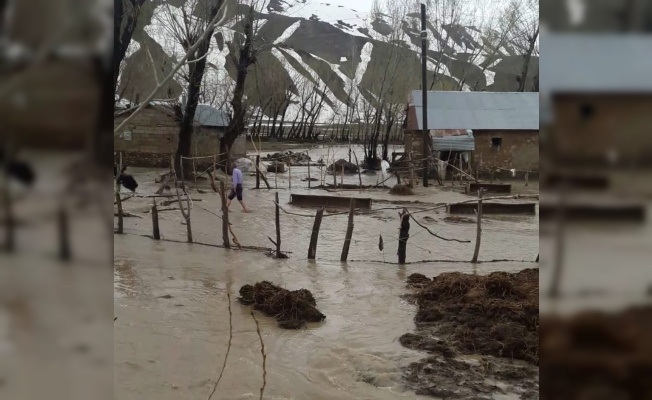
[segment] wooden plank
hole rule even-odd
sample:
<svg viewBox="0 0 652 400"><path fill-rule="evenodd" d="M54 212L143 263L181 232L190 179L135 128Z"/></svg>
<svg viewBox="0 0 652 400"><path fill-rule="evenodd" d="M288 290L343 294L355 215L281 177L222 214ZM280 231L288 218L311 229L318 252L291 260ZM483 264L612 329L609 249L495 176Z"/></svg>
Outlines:
<svg viewBox="0 0 652 400"><path fill-rule="evenodd" d="M587 204L576 203L574 204L566 204L564 210L564 219L571 221L590 221L637 222L641 223L646 221L646 207L641 204ZM559 206L555 204L551 204L541 203L539 213L540 220L553 220L559 213Z"/></svg>
<svg viewBox="0 0 652 400"><path fill-rule="evenodd" d="M563 174L554 173L545 176L543 182L541 182L541 186L547 188L557 188L564 184L575 189L594 190L601 191L609 189L610 185L609 177L598 175Z"/></svg>
<svg viewBox="0 0 652 400"><path fill-rule="evenodd" d="M537 203L532 202L528 203L509 203L487 202L483 202L482 209L483 214L513 214L536 215L536 207ZM451 204L446 207L449 214L475 214L478 207L477 203L459 203L455 204Z"/></svg>
<svg viewBox="0 0 652 400"><path fill-rule="evenodd" d="M352 200L355 209L371 209L372 205L372 198L357 198L332 196L297 194L291 194L290 203L296 206L305 207L343 208L348 208Z"/></svg>
<svg viewBox="0 0 652 400"><path fill-rule="evenodd" d="M507 194L511 193L511 184L495 183L482 183L468 182L466 189L466 193L477 193L481 188L486 193L507 193Z"/></svg>

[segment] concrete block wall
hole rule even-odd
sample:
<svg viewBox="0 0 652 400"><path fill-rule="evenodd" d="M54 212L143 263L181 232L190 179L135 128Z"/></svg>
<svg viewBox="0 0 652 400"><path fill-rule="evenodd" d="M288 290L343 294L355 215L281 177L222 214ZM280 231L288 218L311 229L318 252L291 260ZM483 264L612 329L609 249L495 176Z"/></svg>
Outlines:
<svg viewBox="0 0 652 400"><path fill-rule="evenodd" d="M122 132L114 134L114 152L123 152L123 161L130 166L152 167L159 168L167 168L170 163L170 156L176 152L178 141L179 125L172 116L159 109L152 107L144 110L132 120ZM219 154L220 148L220 138L223 134L223 128L196 127L192 137L191 152L192 156L209 156ZM230 152L233 158L242 156L246 154L246 139L244 134L236 139ZM114 127L123 121L124 117L115 118ZM130 136L124 134L130 131ZM213 163L208 159L209 164Z"/></svg>
<svg viewBox="0 0 652 400"><path fill-rule="evenodd" d="M521 131L517 130L501 131L493 130L474 130L475 146L475 150L473 154L474 165L480 169L485 169L494 168L539 171L539 131L529 130L525 130ZM495 146L492 142L492 138L501 138L501 143L499 147Z"/></svg>

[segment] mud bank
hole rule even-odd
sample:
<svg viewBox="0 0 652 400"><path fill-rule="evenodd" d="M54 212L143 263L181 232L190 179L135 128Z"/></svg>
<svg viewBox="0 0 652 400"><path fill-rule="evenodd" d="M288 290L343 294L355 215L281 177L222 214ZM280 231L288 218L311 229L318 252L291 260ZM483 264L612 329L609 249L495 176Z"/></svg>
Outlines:
<svg viewBox="0 0 652 400"><path fill-rule="evenodd" d="M628 309L618 313L608 313L593 311L585 312L566 318L554 316L544 316L541 321L541 344L543 356L541 364L541 379L544 384L541 391L541 399L563 398L568 399L647 399L652 398L652 384L649 379L652 374L652 316L652 306L642 306Z"/></svg>
<svg viewBox="0 0 652 400"><path fill-rule="evenodd" d="M255 284L254 286L248 285L243 285L239 292L240 296L239 301L244 305L253 305L254 309L262 312L266 315L276 318L280 327L286 329L299 329L305 326L306 322L321 322L327 317L316 308L316 302L311 292L305 289L291 291L284 289L269 282L264 281Z"/></svg>
<svg viewBox="0 0 652 400"><path fill-rule="evenodd" d="M420 394L446 398L487 398L496 393L510 393L519 395L523 399L538 399L539 325L538 291L539 277L538 269L526 269L517 273L497 272L484 276L465 274L457 272L441 274L431 280L420 274L413 274L408 277L408 286L419 290L407 297L419 306L415 318L416 332L403 335L400 339L401 344L408 348L429 353L428 357L407 367L405 373L405 380Z"/></svg>

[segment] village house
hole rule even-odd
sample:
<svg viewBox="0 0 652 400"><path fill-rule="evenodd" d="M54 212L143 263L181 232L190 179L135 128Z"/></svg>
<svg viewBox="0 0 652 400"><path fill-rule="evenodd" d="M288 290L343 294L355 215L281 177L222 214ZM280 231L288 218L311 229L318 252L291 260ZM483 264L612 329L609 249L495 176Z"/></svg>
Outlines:
<svg viewBox="0 0 652 400"><path fill-rule="evenodd" d="M546 152L557 166L583 167L593 171L597 168L609 168L621 166L652 166L652 80L649 75L652 70L652 47L649 37L642 35L603 35L559 34L546 33L541 35L541 41L546 53L541 62L542 123L548 133L544 140Z"/></svg>
<svg viewBox="0 0 652 400"><path fill-rule="evenodd" d="M173 106L163 103L156 103L144 109L137 115L119 132L114 132L114 152L123 152L123 160L126 165L132 166L165 168L170 166L170 157L175 154L178 142L179 126L178 118ZM198 105L195 115L194 129L192 137L191 156L195 157L212 156L220 153L220 143L228 124L228 116L219 110L208 105ZM246 135L240 135L231 147L231 159L246 155ZM129 114L129 109L122 112L116 111L113 126L117 127Z"/></svg>
<svg viewBox="0 0 652 400"><path fill-rule="evenodd" d="M427 126L432 140L431 149L435 158L449 162L455 165L462 164L463 169L482 174L497 170L508 171L515 170L520 176L529 171L538 173L539 167L539 93L531 92L473 92L451 91L431 91L427 93L428 121ZM423 120L422 115L422 91L413 91L410 96L404 125L405 131L405 151L413 153L414 160L423 158L422 141Z"/></svg>

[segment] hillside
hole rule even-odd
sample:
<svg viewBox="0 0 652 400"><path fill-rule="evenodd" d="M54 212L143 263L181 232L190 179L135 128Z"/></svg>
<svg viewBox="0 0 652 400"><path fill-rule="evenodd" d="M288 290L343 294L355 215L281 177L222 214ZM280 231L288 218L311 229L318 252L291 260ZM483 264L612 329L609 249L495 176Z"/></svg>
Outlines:
<svg viewBox="0 0 652 400"><path fill-rule="evenodd" d="M288 98L290 103L286 116L288 120L303 112L312 112L323 95L323 106L317 118L321 123L345 118L363 120L380 103L404 104L410 90L420 88L420 23L418 14L408 12L400 21L385 14L350 8L351 1L270 0L256 16L256 44L261 50L247 80L246 96L254 108L264 108L268 117L281 113L281 98ZM436 26L428 22L429 87L439 90L466 90L515 91L518 87L517 77L521 74L525 49L510 40L502 40L499 33L459 24L443 24ZM180 13L184 0L168 1L174 7L166 8L161 0L154 0L143 11L122 72L120 89L123 97L132 101L142 98L156 86L156 75L162 76L170 70L174 60L182 55L182 48L168 33L164 13ZM229 44L242 29L236 15L239 8L230 5L229 17L215 33L208 59L211 66L205 78L205 101L221 107L227 104L235 73L234 65L229 57ZM162 99L178 99L182 94L182 85L174 81L157 95ZM538 71L538 57L533 57L529 70L526 88L532 91Z"/></svg>

